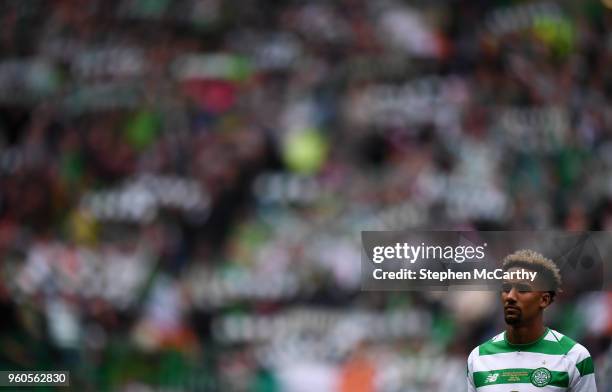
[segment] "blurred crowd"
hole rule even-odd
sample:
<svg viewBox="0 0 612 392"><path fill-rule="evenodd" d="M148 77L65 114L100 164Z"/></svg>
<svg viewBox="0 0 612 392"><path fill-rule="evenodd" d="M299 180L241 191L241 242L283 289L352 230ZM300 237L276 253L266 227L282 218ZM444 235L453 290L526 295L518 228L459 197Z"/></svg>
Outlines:
<svg viewBox="0 0 612 392"><path fill-rule="evenodd" d="M486 292L435 293L360 291L360 231L368 230L423 229L484 230L612 230L612 3L606 0L562 1L353 0L325 1L277 0L263 2L232 0L7 0L0 4L0 310L0 368L5 369L71 369L73 386L79 390L388 391L462 391L468 351L504 328L496 296ZM568 289L548 312L548 324L583 343L593 355L601 391L612 392L612 293Z"/></svg>

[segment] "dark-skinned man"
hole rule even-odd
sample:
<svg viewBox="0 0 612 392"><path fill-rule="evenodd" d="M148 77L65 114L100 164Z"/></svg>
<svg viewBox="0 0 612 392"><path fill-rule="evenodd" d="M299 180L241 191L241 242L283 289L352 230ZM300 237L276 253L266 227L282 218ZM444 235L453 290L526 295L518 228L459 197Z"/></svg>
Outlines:
<svg viewBox="0 0 612 392"><path fill-rule="evenodd" d="M543 318L543 312L553 301L561 286L561 278L558 267L553 261L532 250L521 250L507 256L503 261L502 269L509 272L523 270L538 272L534 282L517 279L508 279L503 282L501 296L506 330L474 349L468 357L467 372L467 392L551 392L555 391L588 392L596 392L593 362L588 350L583 346L557 331L546 327Z"/></svg>

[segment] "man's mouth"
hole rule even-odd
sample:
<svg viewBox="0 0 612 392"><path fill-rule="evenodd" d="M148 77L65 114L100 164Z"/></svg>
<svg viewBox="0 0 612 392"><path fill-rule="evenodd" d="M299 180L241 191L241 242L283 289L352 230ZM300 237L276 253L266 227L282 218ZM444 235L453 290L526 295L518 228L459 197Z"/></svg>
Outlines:
<svg viewBox="0 0 612 392"><path fill-rule="evenodd" d="M521 311L520 310L518 307L512 306L507 306L505 307L504 308L505 312L513 312L517 313Z"/></svg>

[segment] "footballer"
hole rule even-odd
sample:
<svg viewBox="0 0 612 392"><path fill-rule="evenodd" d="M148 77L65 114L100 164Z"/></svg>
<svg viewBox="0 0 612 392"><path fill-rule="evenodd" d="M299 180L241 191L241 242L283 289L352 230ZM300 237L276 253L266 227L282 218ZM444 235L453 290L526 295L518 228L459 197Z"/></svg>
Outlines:
<svg viewBox="0 0 612 392"><path fill-rule="evenodd" d="M554 300L556 292L561 288L561 278L558 267L553 261L532 250L521 250L507 256L503 261L502 268L505 272L523 269L539 273L534 282L516 279L504 280L501 293L506 330L476 348L470 353L467 363L467 380L468 392L558 392L562 391L581 392L596 392L593 362L588 350L583 346L555 330L545 327L543 319L543 312Z"/></svg>

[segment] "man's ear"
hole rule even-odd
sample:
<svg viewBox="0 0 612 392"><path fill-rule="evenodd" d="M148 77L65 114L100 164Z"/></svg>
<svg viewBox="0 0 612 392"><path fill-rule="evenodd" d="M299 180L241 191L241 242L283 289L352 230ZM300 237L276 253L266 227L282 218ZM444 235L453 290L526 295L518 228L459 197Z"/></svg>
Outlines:
<svg viewBox="0 0 612 392"><path fill-rule="evenodd" d="M540 304L543 309L549 306L552 302L552 295L548 292L542 292L542 294L540 300Z"/></svg>

